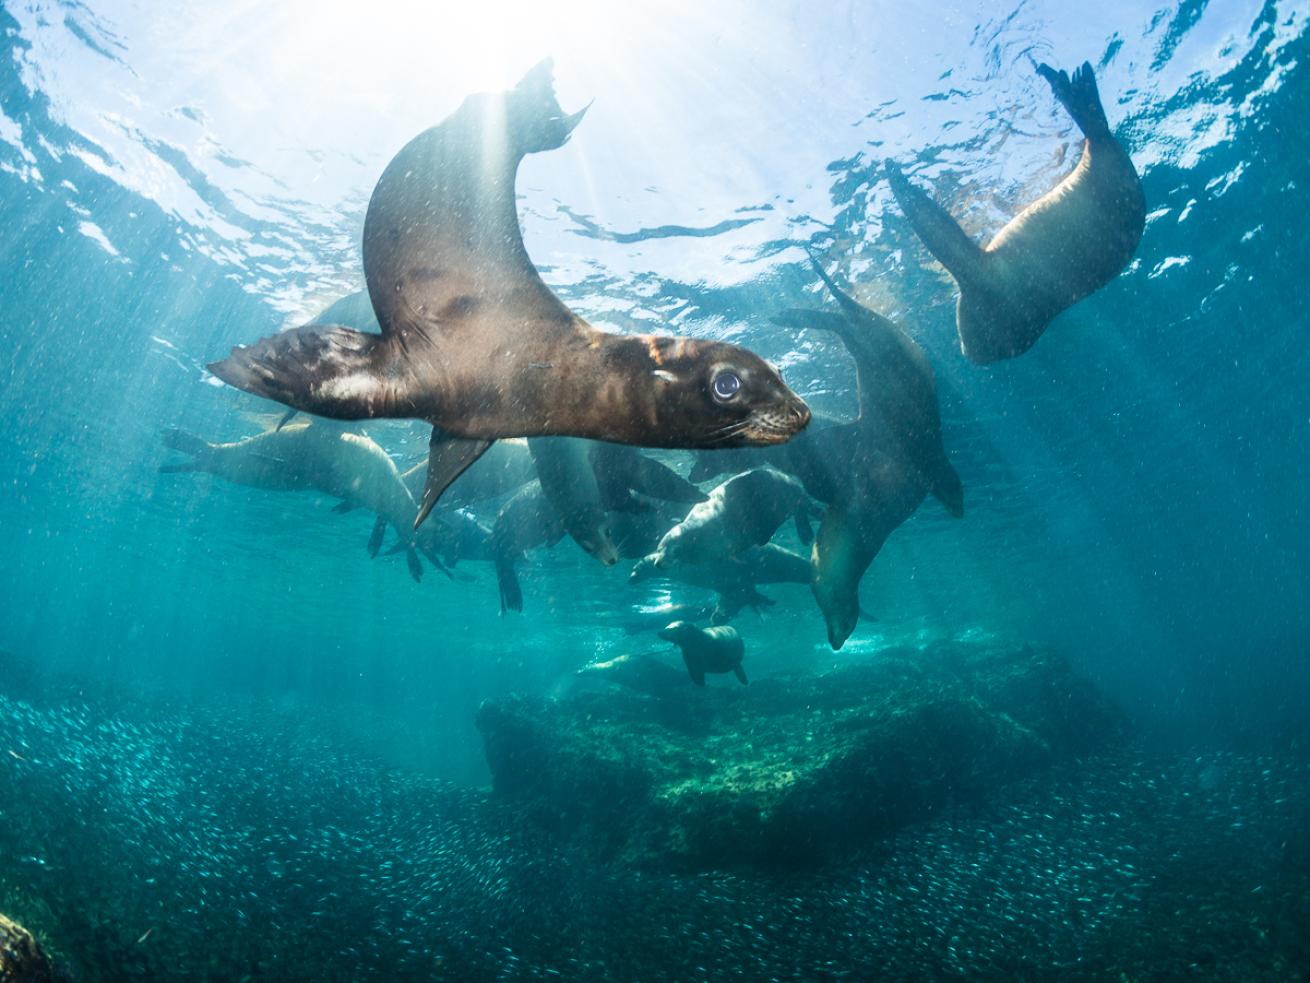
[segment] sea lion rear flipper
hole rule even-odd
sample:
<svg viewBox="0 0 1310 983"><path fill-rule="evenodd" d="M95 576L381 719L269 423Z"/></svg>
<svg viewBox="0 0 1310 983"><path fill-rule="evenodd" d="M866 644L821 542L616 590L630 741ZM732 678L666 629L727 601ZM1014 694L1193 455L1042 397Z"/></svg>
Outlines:
<svg viewBox="0 0 1310 983"><path fill-rule="evenodd" d="M166 448L196 457L211 449L212 445L203 439L189 432L176 428L170 427L164 429L161 434L161 441Z"/></svg>
<svg viewBox="0 0 1310 983"><path fill-rule="evenodd" d="M407 549L406 556L407 563L410 574L416 583L421 582L423 570L416 552L412 546Z"/></svg>
<svg viewBox="0 0 1310 983"><path fill-rule="evenodd" d="M1110 136L1110 129L1100 98L1092 66L1085 62L1074 71L1072 81L1064 70L1057 71L1045 64L1037 65L1036 72L1051 85L1054 96L1065 108L1087 138L1092 139Z"/></svg>
<svg viewBox="0 0 1310 983"><path fill-rule="evenodd" d="M293 408L332 419L351 420L382 416L404 416L409 395L398 385L393 366L393 348L386 337L341 327L304 326L261 339L252 345L235 347L228 358L206 366L216 377L237 388L276 401Z"/></svg>
<svg viewBox="0 0 1310 983"><path fill-rule="evenodd" d="M739 663L738 665L734 667L733 671L736 677L742 685L748 685L748 680L743 668Z"/></svg>
<svg viewBox="0 0 1310 983"><path fill-rule="evenodd" d="M493 444L494 440L484 440L457 438L434 426L430 440L427 476L422 503L414 523L416 529L421 525L446 489Z"/></svg>
<svg viewBox="0 0 1310 983"><path fill-rule="evenodd" d="M381 546L386 528L386 521L382 516L378 516L372 529L367 545L367 549L371 558L375 558Z"/></svg>
<svg viewBox="0 0 1310 983"><path fill-rule="evenodd" d="M500 594L501 610L502 615L507 610L517 611L521 612L523 607L523 598L520 584L514 566L514 557L506 557L499 554L495 559L495 566Z"/></svg>
<svg viewBox="0 0 1310 983"><path fill-rule="evenodd" d="M812 545L814 538L814 530L809 517L807 504L803 502L794 515L794 522L797 534L802 544L808 547Z"/></svg>
<svg viewBox="0 0 1310 983"><path fill-rule="evenodd" d="M944 265L963 289L966 283L977 283L983 276L984 252L964 231L948 212L927 194L909 183L895 164L888 162L886 168L889 183L898 203L918 236L935 258Z"/></svg>

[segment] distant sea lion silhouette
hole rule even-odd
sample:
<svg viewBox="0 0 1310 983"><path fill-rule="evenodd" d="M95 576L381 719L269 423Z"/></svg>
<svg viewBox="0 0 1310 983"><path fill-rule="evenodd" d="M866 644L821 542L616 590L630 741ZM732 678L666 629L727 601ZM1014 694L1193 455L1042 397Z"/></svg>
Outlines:
<svg viewBox="0 0 1310 983"><path fill-rule="evenodd" d="M750 547L767 543L785 519L801 512L805 507L803 486L796 480L771 467L759 467L732 477L712 490L707 500L692 507L683 520L667 532L649 559L657 567L667 564L707 563L730 558Z"/></svg>
<svg viewBox="0 0 1310 983"><path fill-rule="evenodd" d="M674 643L680 648L690 677L697 686L704 686L706 673L733 673L742 685L746 685L748 680L743 668L744 644L738 632L730 626L718 626L707 629L700 629L685 621L676 621L659 632L659 637Z"/></svg>
<svg viewBox="0 0 1310 983"><path fill-rule="evenodd" d="M238 388L312 413L342 419L382 417L418 418L433 423L426 488L416 522L421 522L450 483L501 437L567 435L657 447L705 447L781 443L808 425L810 411L762 358L736 345L688 338L613 335L596 330L568 309L543 282L523 246L515 202L515 174L524 155L561 147L583 114L564 115L553 93L549 60L538 65L510 92L471 96L444 122L412 139L385 168L371 197L364 224L363 261L366 283L382 332L376 335L340 327L307 326L269 337L209 366L214 375Z"/></svg>
<svg viewBox="0 0 1310 983"><path fill-rule="evenodd" d="M415 552L414 516L418 508L389 455L367 436L346 432L329 423L312 422L288 426L230 443L215 444L176 428L166 429L161 437L166 447L192 456L188 463L160 466L161 473L208 472L234 483L267 490L316 490L341 500L335 511L347 512L360 507L379 516L369 543L370 556L378 553L387 524L392 525L404 546L411 576L417 581L423 573ZM439 558L428 553L435 566L445 569Z"/></svg>
<svg viewBox="0 0 1310 983"><path fill-rule="evenodd" d="M979 247L941 206L908 182L893 163L886 166L893 193L920 239L953 276L960 290L957 306L957 326L962 352L979 365L1019 355L1031 347L1056 315L1112 280L1127 264L1144 233L1145 201L1140 180L1127 152L1112 134L1101 103L1092 67L1086 62L1070 77L1043 64L1036 68L1086 137L1078 165L1055 188L1022 210L984 247Z"/></svg>

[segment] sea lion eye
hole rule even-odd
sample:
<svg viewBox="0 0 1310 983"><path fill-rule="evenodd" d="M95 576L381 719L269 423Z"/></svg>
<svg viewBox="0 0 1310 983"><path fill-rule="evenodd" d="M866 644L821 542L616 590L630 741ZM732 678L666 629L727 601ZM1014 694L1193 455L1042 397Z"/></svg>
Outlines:
<svg viewBox="0 0 1310 983"><path fill-rule="evenodd" d="M741 381L738 375L730 370L724 370L715 375L712 382L712 388L715 399L721 402L728 402L735 398L741 387Z"/></svg>

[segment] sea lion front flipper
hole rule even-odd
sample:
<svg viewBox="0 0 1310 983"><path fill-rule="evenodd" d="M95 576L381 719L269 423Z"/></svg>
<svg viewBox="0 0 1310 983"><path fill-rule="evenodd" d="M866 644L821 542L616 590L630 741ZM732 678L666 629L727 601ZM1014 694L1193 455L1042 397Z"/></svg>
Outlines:
<svg viewBox="0 0 1310 983"><path fill-rule="evenodd" d="M742 666L739 664L733 668L733 673L742 685L748 685L748 679Z"/></svg>
<svg viewBox="0 0 1310 983"><path fill-rule="evenodd" d="M385 518L378 516L372 529L367 545L367 549L371 558L375 558L381 546L385 533L387 525Z"/></svg>
<svg viewBox="0 0 1310 983"><path fill-rule="evenodd" d="M358 504L343 500L332 507L331 512L335 514L342 515L348 514L358 508Z"/></svg>
<svg viewBox="0 0 1310 983"><path fill-rule="evenodd" d="M408 568L411 576L417 584L421 582L423 571L418 557L416 552L412 546L407 548L406 557Z"/></svg>
<svg viewBox="0 0 1310 983"><path fill-rule="evenodd" d="M1037 65L1036 71L1050 85L1055 97L1064 107L1088 139L1110 137L1109 124L1104 112L1092 67L1089 62L1085 62L1074 71L1072 81L1064 70L1057 71L1046 64Z"/></svg>
<svg viewBox="0 0 1310 983"><path fill-rule="evenodd" d="M895 164L888 162L885 167L889 183L897 201L917 235L934 257L945 266L963 290L965 285L979 282L984 278L985 253L964 231L950 214L927 194L909 183Z"/></svg>
<svg viewBox="0 0 1310 983"><path fill-rule="evenodd" d="M705 686L705 674L703 670L694 668L690 659L688 659L684 652L684 662L686 666L692 682L696 685L701 687Z"/></svg>
<svg viewBox="0 0 1310 983"><path fill-rule="evenodd" d="M293 420L297 416L300 411L292 407L280 418L273 431L278 432L282 430L284 426Z"/></svg>
<svg viewBox="0 0 1310 983"><path fill-rule="evenodd" d="M434 426L430 440L427 476L422 502L414 523L416 529L421 525L446 489L491 446L494 441L462 438L455 437Z"/></svg>

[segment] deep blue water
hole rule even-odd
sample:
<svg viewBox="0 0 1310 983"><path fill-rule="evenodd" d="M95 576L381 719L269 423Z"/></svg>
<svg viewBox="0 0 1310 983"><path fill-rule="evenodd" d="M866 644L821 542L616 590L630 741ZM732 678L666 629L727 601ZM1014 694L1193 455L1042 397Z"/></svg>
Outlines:
<svg viewBox="0 0 1310 983"><path fill-rule="evenodd" d="M412 583L402 558L366 556L371 516L332 514L330 501L310 493L268 494L202 476L160 474L165 426L231 441L273 424L280 408L215 383L203 364L318 311L361 285L359 234L372 182L398 146L476 91L507 87L542 56L553 55L562 105L595 104L565 148L527 159L518 180L525 242L548 283L586 319L615 331L657 330L740 341L773 360L817 411L849 416L855 403L849 358L834 339L772 326L772 313L819 300L802 247L818 248L862 300L905 325L937 370L947 449L966 486L966 517L955 521L931 498L891 538L863 582L862 604L876 615L836 654L805 586L766 587L779 604L738 621L759 674L801 671L875 656L881 647L971 634L1052 644L1113 696L1154 751L1295 753L1306 748L1310 694L1310 364L1304 269L1310 259L1306 2L1103 3L1075 9L1055 1L928 6L677 4L621 12L580 4L560 10L331 10L297 3L236 11L223 4L6 3L0 14L0 541L0 647L47 674L164 698L197 713L253 700L329 720L332 737L420 778L480 786L488 779L472 717L480 700L511 691L549 692L578 665L635 645L605 620L666 596L601 567L566 540L524 568L525 613L500 616L492 570L481 563ZM954 337L954 286L918 244L880 176L884 158L912 164L975 233L993 230L1070 167L1079 137L1031 69L1035 60L1070 66L1095 64L1108 115L1144 179L1149 225L1129 269L1059 319L1029 354L985 369L964 361ZM423 458L428 434L418 423L377 421L366 428L405 468Z"/></svg>

